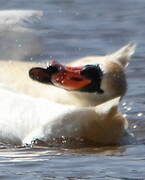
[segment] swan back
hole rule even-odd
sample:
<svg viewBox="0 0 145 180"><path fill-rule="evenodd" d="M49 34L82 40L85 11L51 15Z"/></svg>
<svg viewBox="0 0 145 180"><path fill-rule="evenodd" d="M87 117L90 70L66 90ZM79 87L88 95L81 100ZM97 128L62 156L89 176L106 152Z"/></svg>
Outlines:
<svg viewBox="0 0 145 180"><path fill-rule="evenodd" d="M114 144L118 143L124 131L125 125L125 120L122 115L118 111L118 104L119 98L114 99L98 106L94 107L79 107L60 104L55 103L50 101L46 99L41 99L35 98L9 91L10 90L0 89L0 96L1 100L0 107L1 111L0 118L0 139L2 142L14 144L31 144L32 140L39 139L45 142L48 142L53 139L72 139L76 141L80 140L84 143L88 142L93 145L100 144L104 145L109 144Z"/></svg>

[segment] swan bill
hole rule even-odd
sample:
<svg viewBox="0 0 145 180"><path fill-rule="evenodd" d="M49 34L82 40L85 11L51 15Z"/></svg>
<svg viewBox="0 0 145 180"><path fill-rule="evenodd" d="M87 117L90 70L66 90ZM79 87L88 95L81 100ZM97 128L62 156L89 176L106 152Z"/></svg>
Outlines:
<svg viewBox="0 0 145 180"><path fill-rule="evenodd" d="M34 80L37 81L44 83L51 83L51 79L50 81L51 77L49 73L48 73L46 69L37 67L30 69L29 72L29 77Z"/></svg>
<svg viewBox="0 0 145 180"><path fill-rule="evenodd" d="M63 65L55 61L52 61L46 69L38 67L37 67L30 69L29 74L30 78L37 81L47 84L51 84L60 88L62 88L71 91L92 92L104 93L102 92L104 91L100 88L101 86L101 82L103 74L102 70L100 69L99 65L88 65L76 67L72 67Z"/></svg>

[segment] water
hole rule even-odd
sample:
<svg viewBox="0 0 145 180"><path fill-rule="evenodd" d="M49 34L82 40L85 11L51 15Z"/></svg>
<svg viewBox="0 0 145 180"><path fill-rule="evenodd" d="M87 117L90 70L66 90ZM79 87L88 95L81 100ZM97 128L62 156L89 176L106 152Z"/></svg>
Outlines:
<svg viewBox="0 0 145 180"><path fill-rule="evenodd" d="M8 1L0 0L1 3L0 10L37 10L38 12L31 12L22 14L17 11L15 16L6 17L1 15L0 26L0 59L15 59L29 61L46 61L49 59L55 59L59 61L68 61L77 58L89 55L103 55L119 48L130 41L136 42L138 44L136 52L131 61L126 71L128 83L128 91L121 104L121 110L128 119L130 131L134 133L137 139L144 142L145 136L145 70L144 52L145 42L144 38L145 36L145 0L112 0L108 1L90 0L41 0L42 1L34 0L27 1L19 0ZM141 144L139 145L131 145L119 147L111 147L89 148L76 149L50 148L45 147L41 148L16 148L6 145L0 145L0 179L42 179L46 180L55 179L66 179L70 180L85 179L112 180L141 180L145 179L145 160L144 156L145 152L145 146Z"/></svg>

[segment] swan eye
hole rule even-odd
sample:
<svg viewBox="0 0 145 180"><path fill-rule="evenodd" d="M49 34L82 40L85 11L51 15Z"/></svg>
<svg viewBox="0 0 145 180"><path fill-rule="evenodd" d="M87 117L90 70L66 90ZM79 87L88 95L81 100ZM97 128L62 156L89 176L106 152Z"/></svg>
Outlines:
<svg viewBox="0 0 145 180"><path fill-rule="evenodd" d="M103 75L103 73L99 65L87 65L85 66L84 66L80 73L81 75L89 79L96 78L94 77L101 78Z"/></svg>

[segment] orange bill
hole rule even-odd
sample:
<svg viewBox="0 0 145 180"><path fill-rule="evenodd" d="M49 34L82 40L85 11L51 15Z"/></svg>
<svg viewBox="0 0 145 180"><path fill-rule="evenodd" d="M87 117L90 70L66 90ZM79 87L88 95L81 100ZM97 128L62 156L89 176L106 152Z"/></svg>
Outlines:
<svg viewBox="0 0 145 180"><path fill-rule="evenodd" d="M51 84L56 86L62 88L69 90L75 90L87 92L96 92L101 93L103 92L100 88L102 73L102 72L99 66L97 65L89 65L74 67L66 66L55 61L52 61L46 69L44 68L37 67L33 68L29 71L29 76L34 80L47 84Z"/></svg>

